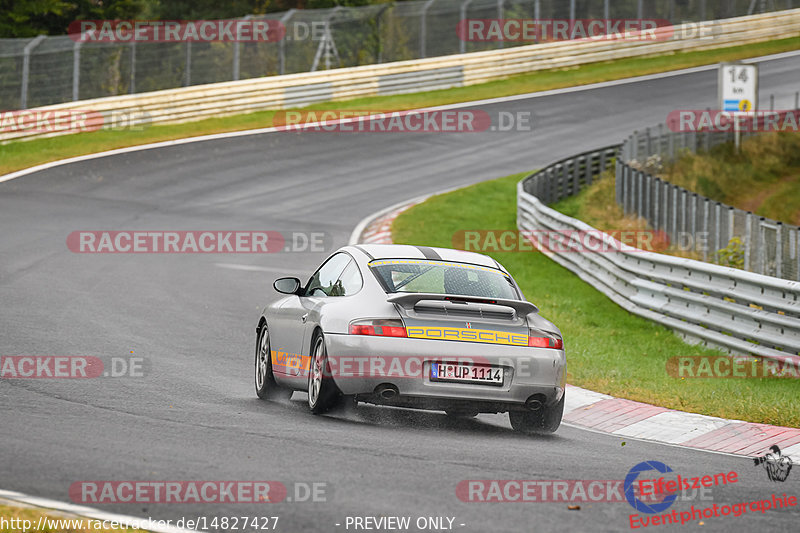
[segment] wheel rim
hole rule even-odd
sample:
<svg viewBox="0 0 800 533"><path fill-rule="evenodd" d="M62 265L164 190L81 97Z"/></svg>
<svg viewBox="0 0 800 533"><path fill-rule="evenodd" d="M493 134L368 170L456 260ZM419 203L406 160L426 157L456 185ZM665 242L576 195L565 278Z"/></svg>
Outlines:
<svg viewBox="0 0 800 533"><path fill-rule="evenodd" d="M269 346L269 336L265 326L262 332L256 364L256 386L260 391L264 387L268 370Z"/></svg>
<svg viewBox="0 0 800 533"><path fill-rule="evenodd" d="M309 371L308 396L309 406L314 407L317 402L322 384L322 363L323 347L324 347L322 339L319 339L316 343Z"/></svg>

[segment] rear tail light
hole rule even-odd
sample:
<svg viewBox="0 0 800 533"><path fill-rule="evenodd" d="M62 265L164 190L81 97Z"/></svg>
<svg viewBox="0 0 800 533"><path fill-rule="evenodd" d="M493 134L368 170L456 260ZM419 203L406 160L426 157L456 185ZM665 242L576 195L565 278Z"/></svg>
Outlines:
<svg viewBox="0 0 800 533"><path fill-rule="evenodd" d="M529 331L528 346L533 347L557 349L563 349L563 342L561 338L557 336L541 336L541 332Z"/></svg>
<svg viewBox="0 0 800 533"><path fill-rule="evenodd" d="M401 319L367 319L365 320L357 320L350 323L349 328L349 334L354 335L384 336L393 337L407 337L407 332Z"/></svg>

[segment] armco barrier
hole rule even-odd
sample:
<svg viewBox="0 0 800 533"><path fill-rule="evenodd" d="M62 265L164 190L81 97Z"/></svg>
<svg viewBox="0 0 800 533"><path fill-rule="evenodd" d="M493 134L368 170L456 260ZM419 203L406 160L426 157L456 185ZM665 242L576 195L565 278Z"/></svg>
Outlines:
<svg viewBox="0 0 800 533"><path fill-rule="evenodd" d="M130 125L172 123L268 109L279 109L302 106L317 102L466 86L529 72L556 67L561 68L608 60L674 52L703 50L791 37L800 35L800 8L757 15L714 21L709 34L700 36L695 27L682 25L657 29L665 40L629 40L609 41L588 39L514 47L505 49L391 63L228 82L67 103L32 109L52 111L72 109L93 110L107 117L112 113L130 118ZM0 133L0 141L58 135L65 132L16 131Z"/></svg>
<svg viewBox="0 0 800 533"><path fill-rule="evenodd" d="M609 168L619 147L610 147L581 154L558 162L529 176L518 184L517 226L522 231L549 231L550 240L560 243L543 250L548 256L592 285L626 310L664 325L689 338L739 354L748 354L781 361L800 362L800 283L687 259L638 250L624 245L584 223L555 211L544 204L573 194ZM569 232L580 232L582 243L578 244L569 238ZM602 248L604 242L610 251L592 252L587 250Z"/></svg>

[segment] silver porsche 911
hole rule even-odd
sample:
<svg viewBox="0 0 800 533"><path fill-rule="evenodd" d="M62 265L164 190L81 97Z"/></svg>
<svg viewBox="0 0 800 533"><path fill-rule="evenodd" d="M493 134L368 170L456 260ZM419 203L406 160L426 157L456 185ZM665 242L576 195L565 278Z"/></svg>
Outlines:
<svg viewBox="0 0 800 533"><path fill-rule="evenodd" d="M343 247L330 256L304 285L296 276L276 279L273 288L286 296L265 308L256 329L255 378L257 396L264 399L290 395L293 390L307 391L309 409L316 414L326 412L344 400L419 409L442 410L454 417L470 417L482 413L508 412L512 428L522 432L554 432L560 425L564 405L566 361L560 329L539 315L537 307L526 300L512 276L492 258L473 252L405 245L360 245Z"/></svg>

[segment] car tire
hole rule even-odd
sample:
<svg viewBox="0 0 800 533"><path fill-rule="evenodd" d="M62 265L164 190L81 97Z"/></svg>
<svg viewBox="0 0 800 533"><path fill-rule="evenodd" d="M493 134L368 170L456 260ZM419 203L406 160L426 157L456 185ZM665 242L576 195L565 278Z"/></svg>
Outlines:
<svg viewBox="0 0 800 533"><path fill-rule="evenodd" d="M544 407L537 411L509 411L509 417L512 428L517 431L526 434L554 433L560 425L562 419L565 400L565 395L562 395L561 400L556 404L550 407Z"/></svg>
<svg viewBox="0 0 800 533"><path fill-rule="evenodd" d="M340 404L342 396L332 378L327 358L327 351L323 335L320 331L315 337L312 346L308 374L308 404L310 411L314 414L324 414Z"/></svg>
<svg viewBox="0 0 800 533"><path fill-rule="evenodd" d="M271 359L270 338L268 329L265 323L258 334L255 353L255 383L256 393L259 398L264 400L282 398L287 398L291 395L291 391L279 385L276 381L273 373Z"/></svg>

